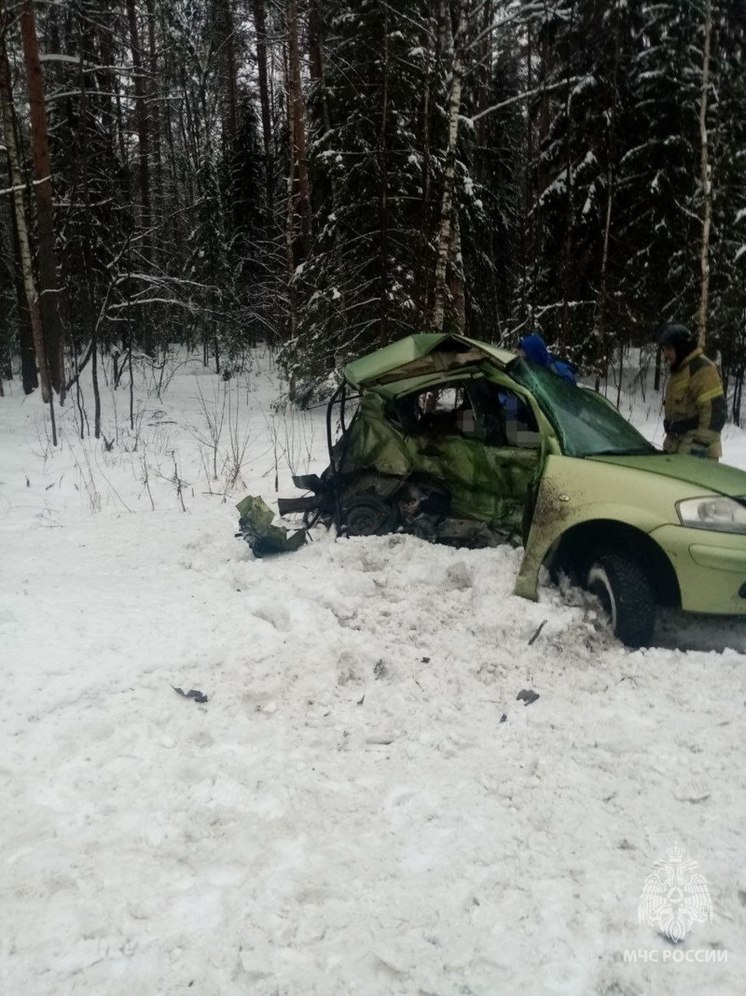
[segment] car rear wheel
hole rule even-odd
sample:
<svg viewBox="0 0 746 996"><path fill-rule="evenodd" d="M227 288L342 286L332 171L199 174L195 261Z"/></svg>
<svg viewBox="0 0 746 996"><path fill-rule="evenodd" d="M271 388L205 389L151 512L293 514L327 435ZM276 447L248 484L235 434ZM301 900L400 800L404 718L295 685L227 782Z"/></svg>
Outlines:
<svg viewBox="0 0 746 996"><path fill-rule="evenodd" d="M635 648L649 644L653 631L655 619L655 599L653 589L645 573L636 561L612 550L600 550L593 557L585 577L584 587L598 598L615 635L626 645Z"/></svg>

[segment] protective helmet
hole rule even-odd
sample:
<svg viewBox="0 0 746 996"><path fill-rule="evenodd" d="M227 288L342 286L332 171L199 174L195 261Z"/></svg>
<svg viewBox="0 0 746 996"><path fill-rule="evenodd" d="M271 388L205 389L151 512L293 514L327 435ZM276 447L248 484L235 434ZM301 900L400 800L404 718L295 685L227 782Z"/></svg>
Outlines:
<svg viewBox="0 0 746 996"><path fill-rule="evenodd" d="M697 336L686 327L678 324L665 324L658 331L656 337L658 344L662 346L669 345L675 348L680 347L689 347L690 350L696 346L697 340Z"/></svg>
<svg viewBox="0 0 746 996"><path fill-rule="evenodd" d="M661 346L672 346L675 352L676 365L680 364L696 347L698 342L697 335L684 326L677 324L668 324L662 326L658 331L656 337L657 343Z"/></svg>

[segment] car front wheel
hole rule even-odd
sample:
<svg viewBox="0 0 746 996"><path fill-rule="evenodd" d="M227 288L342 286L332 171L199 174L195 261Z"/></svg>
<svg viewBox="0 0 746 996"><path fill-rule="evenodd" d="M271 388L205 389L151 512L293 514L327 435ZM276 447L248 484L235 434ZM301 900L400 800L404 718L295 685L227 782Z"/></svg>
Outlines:
<svg viewBox="0 0 746 996"><path fill-rule="evenodd" d="M648 645L652 636L655 619L655 599L653 589L645 573L636 561L612 550L600 550L593 557L587 571L584 587L598 598L615 635L626 645L635 648Z"/></svg>
<svg viewBox="0 0 746 996"><path fill-rule="evenodd" d="M343 503L342 514L343 525L347 535L357 537L364 536L381 535L395 531L399 524L398 510L396 506L383 498L373 493L354 496Z"/></svg>

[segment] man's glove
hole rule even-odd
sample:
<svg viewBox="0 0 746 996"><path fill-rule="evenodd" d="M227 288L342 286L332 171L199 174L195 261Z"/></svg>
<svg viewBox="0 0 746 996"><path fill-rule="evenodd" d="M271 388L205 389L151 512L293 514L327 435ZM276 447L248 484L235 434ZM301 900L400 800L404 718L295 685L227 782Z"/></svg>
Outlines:
<svg viewBox="0 0 746 996"><path fill-rule="evenodd" d="M692 444L689 450L690 455L700 458L706 459L709 454L709 441L703 440L695 437L692 441Z"/></svg>

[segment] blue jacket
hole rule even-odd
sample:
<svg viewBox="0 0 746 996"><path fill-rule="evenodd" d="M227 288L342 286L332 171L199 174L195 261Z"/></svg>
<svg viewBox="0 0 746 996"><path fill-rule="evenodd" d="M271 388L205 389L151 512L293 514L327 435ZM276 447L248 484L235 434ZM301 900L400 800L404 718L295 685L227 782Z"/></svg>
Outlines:
<svg viewBox="0 0 746 996"><path fill-rule="evenodd" d="M526 358L540 366L551 370L555 373L574 384L576 384L575 369L572 364L554 357L549 351L542 337L535 331L519 340L518 347L525 354Z"/></svg>

